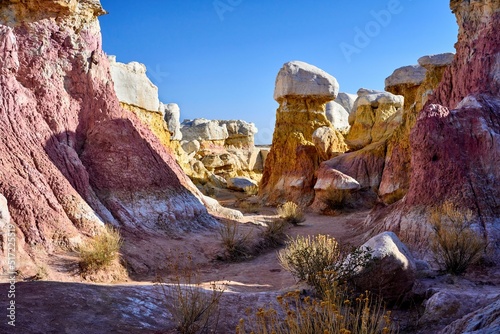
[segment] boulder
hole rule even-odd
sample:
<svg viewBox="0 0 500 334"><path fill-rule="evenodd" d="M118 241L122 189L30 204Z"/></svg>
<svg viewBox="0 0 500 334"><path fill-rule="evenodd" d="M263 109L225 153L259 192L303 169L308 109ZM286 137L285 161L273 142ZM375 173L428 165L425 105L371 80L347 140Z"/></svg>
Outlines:
<svg viewBox="0 0 500 334"><path fill-rule="evenodd" d="M460 319L455 321L443 329L439 334L471 333L478 334L500 333L500 298L494 302L483 308L476 310Z"/></svg>
<svg viewBox="0 0 500 334"><path fill-rule="evenodd" d="M226 126L228 133L228 138L224 141L224 147L239 150L251 150L254 145L254 136L258 131L254 123L249 123L245 121L241 120L231 120L227 121L223 120L218 121L220 126Z"/></svg>
<svg viewBox="0 0 500 334"><path fill-rule="evenodd" d="M368 290L378 294L386 301L390 303L404 300L411 291L415 281L416 273L416 267L414 258L408 249L398 238L393 232L383 232L364 243L361 248L367 250L371 253L371 258L368 264L362 268L358 268L353 279L353 283L362 291Z"/></svg>
<svg viewBox="0 0 500 334"><path fill-rule="evenodd" d="M149 111L160 112L160 102L158 96L158 89L150 80L146 74L146 65L136 62L131 62L127 64L121 63L116 61L116 56L108 56L111 76L116 94L120 102L141 108Z"/></svg>
<svg viewBox="0 0 500 334"><path fill-rule="evenodd" d="M180 129L180 109L178 105L174 103L169 103L160 107L160 111L163 107L164 113L164 117L166 124L167 122L168 130L171 135L171 140L175 140L179 141L182 140L182 133Z"/></svg>
<svg viewBox="0 0 500 334"><path fill-rule="evenodd" d="M200 150L201 146L200 142L198 140L186 141L182 140L181 143L182 149L188 154L196 153Z"/></svg>
<svg viewBox="0 0 500 334"><path fill-rule="evenodd" d="M334 101L341 105L349 114L353 111L354 103L357 98L357 94L352 94L341 92L339 92L336 99Z"/></svg>
<svg viewBox="0 0 500 334"><path fill-rule="evenodd" d="M259 194L267 203L276 204L287 201L293 201L301 205L307 205L311 203L314 196L314 173L321 160L314 145L312 137L315 130L321 127L331 127L331 123L327 119L325 113L325 104L335 98L338 91L338 85L335 78L314 66L301 62L290 62L283 65L277 76L274 96L280 105L276 113L276 121L271 150L267 158L260 186Z"/></svg>
<svg viewBox="0 0 500 334"><path fill-rule="evenodd" d="M251 187L258 186L257 182L249 178L243 177L237 177L233 178L230 178L227 182L227 188L232 190L241 191L245 191L246 186L247 187Z"/></svg>
<svg viewBox="0 0 500 334"><path fill-rule="evenodd" d="M338 103L334 101L331 101L326 104L326 108L325 113L327 118L333 125L334 129L342 131L347 131L349 128L349 121L348 123L349 114L343 106Z"/></svg>
<svg viewBox="0 0 500 334"><path fill-rule="evenodd" d="M419 58L418 61L419 65L427 69L431 69L437 67L444 67L452 64L455 54L453 53L445 53L441 54L429 55Z"/></svg>
<svg viewBox="0 0 500 334"><path fill-rule="evenodd" d="M401 115L404 97L385 92L381 93L363 94L357 98L354 106L355 110L352 114L354 119L351 127L346 137L346 144L353 150L358 150L370 144L378 141L387 139L401 122Z"/></svg>
<svg viewBox="0 0 500 334"><path fill-rule="evenodd" d="M195 140L202 141L211 141L224 140L228 138L229 134L227 128L225 124L220 125L218 121L199 118L192 120L184 120L181 125L181 129L182 135L184 140L189 141Z"/></svg>
<svg viewBox="0 0 500 334"><path fill-rule="evenodd" d="M425 310L418 322L424 323L428 326L440 327L445 326L455 321L459 321L452 327L464 326L469 321L462 321L458 320L467 315L469 319L477 317L479 311L487 313L495 312L495 301L499 302L500 294L485 290L483 291L463 289L448 289L444 288L437 291L424 303ZM461 331L449 332L450 327L442 332L455 333L465 333ZM489 304L486 310L479 310ZM500 311L497 304L496 313ZM476 315L470 315L473 311Z"/></svg>
<svg viewBox="0 0 500 334"><path fill-rule="evenodd" d="M299 61L292 61L284 64L276 79L274 95L274 99L279 102L288 96L299 97L297 96L307 97L327 102L333 100L337 97L339 86L336 79L326 72L312 65Z"/></svg>
<svg viewBox="0 0 500 334"><path fill-rule="evenodd" d="M316 148L318 153L322 160L328 160L346 151L347 147L344 141L344 138L340 132L330 127L321 127L315 130L313 134L312 141Z"/></svg>

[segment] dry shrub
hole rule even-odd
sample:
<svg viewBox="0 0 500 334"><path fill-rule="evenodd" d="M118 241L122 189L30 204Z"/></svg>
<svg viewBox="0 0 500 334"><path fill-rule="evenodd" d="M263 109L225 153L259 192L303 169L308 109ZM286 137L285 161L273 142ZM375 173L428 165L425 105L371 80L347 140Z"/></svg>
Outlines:
<svg viewBox="0 0 500 334"><path fill-rule="evenodd" d="M247 186L243 189L246 195L250 196L254 196L258 194L259 189L257 185L250 185L252 186Z"/></svg>
<svg viewBox="0 0 500 334"><path fill-rule="evenodd" d="M224 250L224 254L221 259L225 260L234 261L249 257L249 244L250 234L241 234L239 227L239 223L231 221L226 222L219 229L219 234L221 238L221 244Z"/></svg>
<svg viewBox="0 0 500 334"><path fill-rule="evenodd" d="M178 332L182 334L213 333L217 332L217 328L220 312L219 308L220 300L225 290L225 286L221 287L212 282L208 290L202 287L197 271L193 263L192 256L188 254L182 262L178 260L170 266L175 272L175 276L172 283L166 284L161 278L157 278L165 301L166 307L172 314L177 325ZM181 254L179 259L185 255Z"/></svg>
<svg viewBox="0 0 500 334"><path fill-rule="evenodd" d="M450 202L445 202L442 206L433 208L431 215L431 223L434 233L431 239L431 248L438 264L442 266L446 272L457 275L464 273L470 265L478 261L486 246L484 239L470 228L473 215L472 211L468 210L459 210Z"/></svg>
<svg viewBox="0 0 500 334"><path fill-rule="evenodd" d="M277 208L277 213L279 217L288 223L293 225L297 225L305 221L304 213L302 208L295 203L289 201L282 205Z"/></svg>
<svg viewBox="0 0 500 334"><path fill-rule="evenodd" d="M278 259L282 267L289 272L300 281L302 281L313 287L319 296L323 296L333 285L347 281L355 272L356 268L367 265L371 257L369 249L352 248L348 246L340 246L335 239L327 235L307 236L300 236L290 239L286 243L286 247L278 252Z"/></svg>
<svg viewBox="0 0 500 334"><path fill-rule="evenodd" d="M289 223L282 219L278 219L273 221L268 222L266 227L260 234L261 240L258 248L262 250L282 246L287 236L286 232L289 226Z"/></svg>
<svg viewBox="0 0 500 334"><path fill-rule="evenodd" d="M238 209L244 213L249 213L257 214L260 212L261 206L259 203L250 201L249 201L244 200L240 202L238 206Z"/></svg>
<svg viewBox="0 0 500 334"><path fill-rule="evenodd" d="M280 334L387 334L396 332L390 316L390 312L386 312L380 299L374 298L367 293L351 299L346 289L336 286L322 299L301 296L299 291L290 292L277 298L278 307L259 308L247 325L244 319L241 319L236 329L236 334L245 334L249 333L262 334L274 333Z"/></svg>
<svg viewBox="0 0 500 334"><path fill-rule="evenodd" d="M77 250L79 254L80 260L79 264L83 274L92 274L109 267L119 259L119 251L122 244L122 240L119 231L108 225L106 225L102 231L93 238L86 241L79 245Z"/></svg>

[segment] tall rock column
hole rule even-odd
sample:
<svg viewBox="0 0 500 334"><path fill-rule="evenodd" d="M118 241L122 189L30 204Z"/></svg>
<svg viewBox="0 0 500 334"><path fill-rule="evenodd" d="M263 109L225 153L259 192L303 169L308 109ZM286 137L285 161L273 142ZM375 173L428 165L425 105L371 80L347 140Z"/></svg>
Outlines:
<svg viewBox="0 0 500 334"><path fill-rule="evenodd" d="M314 197L315 172L321 161L313 142L313 132L320 127L332 127L325 114L326 103L335 99L339 88L337 81L333 76L316 67L300 61L293 61L285 64L280 70L276 79L274 98L280 105L276 114L276 121L271 150L267 158L261 183L259 195L268 203L275 204L289 200L304 205L310 204Z"/></svg>

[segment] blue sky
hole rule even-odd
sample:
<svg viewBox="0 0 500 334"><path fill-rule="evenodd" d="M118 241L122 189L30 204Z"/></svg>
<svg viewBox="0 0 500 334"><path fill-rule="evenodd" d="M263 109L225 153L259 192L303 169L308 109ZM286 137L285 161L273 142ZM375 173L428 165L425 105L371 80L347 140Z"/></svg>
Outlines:
<svg viewBox="0 0 500 334"><path fill-rule="evenodd" d="M300 60L315 65L336 77L340 85L340 91L354 93L361 87L384 90L384 81L396 68L417 63L418 58L425 55L454 51L458 28L447 0L370 0L362 1L330 0L170 0L100 0L109 14L100 18L104 51L117 57L120 62L138 61L147 65L149 78L159 87L160 100L165 103L178 103L181 109L181 120L202 117L210 119L242 119L256 124L260 133L256 135L256 143L271 143L277 105L273 98L275 78L282 65L287 61Z"/></svg>

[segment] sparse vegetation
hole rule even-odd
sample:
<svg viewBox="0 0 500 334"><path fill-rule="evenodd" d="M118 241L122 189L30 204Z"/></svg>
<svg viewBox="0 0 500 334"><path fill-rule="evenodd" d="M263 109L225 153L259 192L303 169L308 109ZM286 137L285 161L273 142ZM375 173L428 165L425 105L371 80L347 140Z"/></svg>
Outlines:
<svg viewBox="0 0 500 334"><path fill-rule="evenodd" d="M178 262L172 265L172 269L175 270L175 276L171 284L165 284L162 279L159 279L159 286L164 297L166 306L172 314L176 322L179 333L184 334L211 333L215 333L217 329L219 314L219 304L225 288L217 285L213 281L208 290L202 286L199 279L193 263L191 255L187 255L187 264L185 262L182 268Z"/></svg>
<svg viewBox="0 0 500 334"><path fill-rule="evenodd" d="M119 231L108 225L98 234L91 239L84 242L78 247L78 251L80 259L80 267L83 273L87 274L90 273L94 273L109 266L119 258L119 251L122 244L122 240Z"/></svg>
<svg viewBox="0 0 500 334"><path fill-rule="evenodd" d="M342 283L347 280L354 274L355 270L358 266L365 266L371 257L369 250L356 249L352 249L345 246L340 246L334 238L328 235L304 236L299 236L288 240L285 248L279 251L278 255L278 259L282 267L289 272L300 281L303 281L315 289L316 293L321 296L331 289L334 284Z"/></svg>
<svg viewBox="0 0 500 334"><path fill-rule="evenodd" d="M486 246L485 242L482 237L472 230L470 226L473 217L473 213L469 210L459 210L450 202L445 202L442 206L434 208L431 214L431 223L434 233L431 242L431 250L433 251L436 261L443 267L446 272L457 275L464 273L470 265L478 261Z"/></svg>
<svg viewBox="0 0 500 334"><path fill-rule="evenodd" d="M248 186L244 187L244 192L249 196L254 196L258 194L259 189L257 185L251 185L253 186Z"/></svg>
<svg viewBox="0 0 500 334"><path fill-rule="evenodd" d="M303 222L305 221L303 209L295 203L289 201L284 204L280 206L277 208L277 212L278 216L286 222L293 225L298 225Z"/></svg>
<svg viewBox="0 0 500 334"><path fill-rule="evenodd" d="M259 203L257 202L250 201L246 200L243 200L239 203L238 208L238 209L244 213L249 213L258 214L260 211L261 207Z"/></svg>
<svg viewBox="0 0 500 334"><path fill-rule="evenodd" d="M250 234L241 234L239 227L239 223L231 221L229 221L221 225L219 229L219 234L221 238L221 243L225 253L222 259L233 261L248 257L250 252L249 247L249 238Z"/></svg>
<svg viewBox="0 0 500 334"><path fill-rule="evenodd" d="M283 245L286 238L286 231L290 225L286 221L281 219L278 219L273 221L268 222L267 225L260 235L262 239L260 243L260 248L265 249L274 248Z"/></svg>
<svg viewBox="0 0 500 334"><path fill-rule="evenodd" d="M327 293L323 299L301 296L300 291L293 291L277 298L278 307L259 308L247 324L244 319L240 320L236 330L236 334L244 334L248 333L263 334L273 333L280 334L361 334L388 334L396 332L390 316L390 312L385 312L380 299L374 298L367 293L351 298L347 293L346 289L336 286Z"/></svg>

